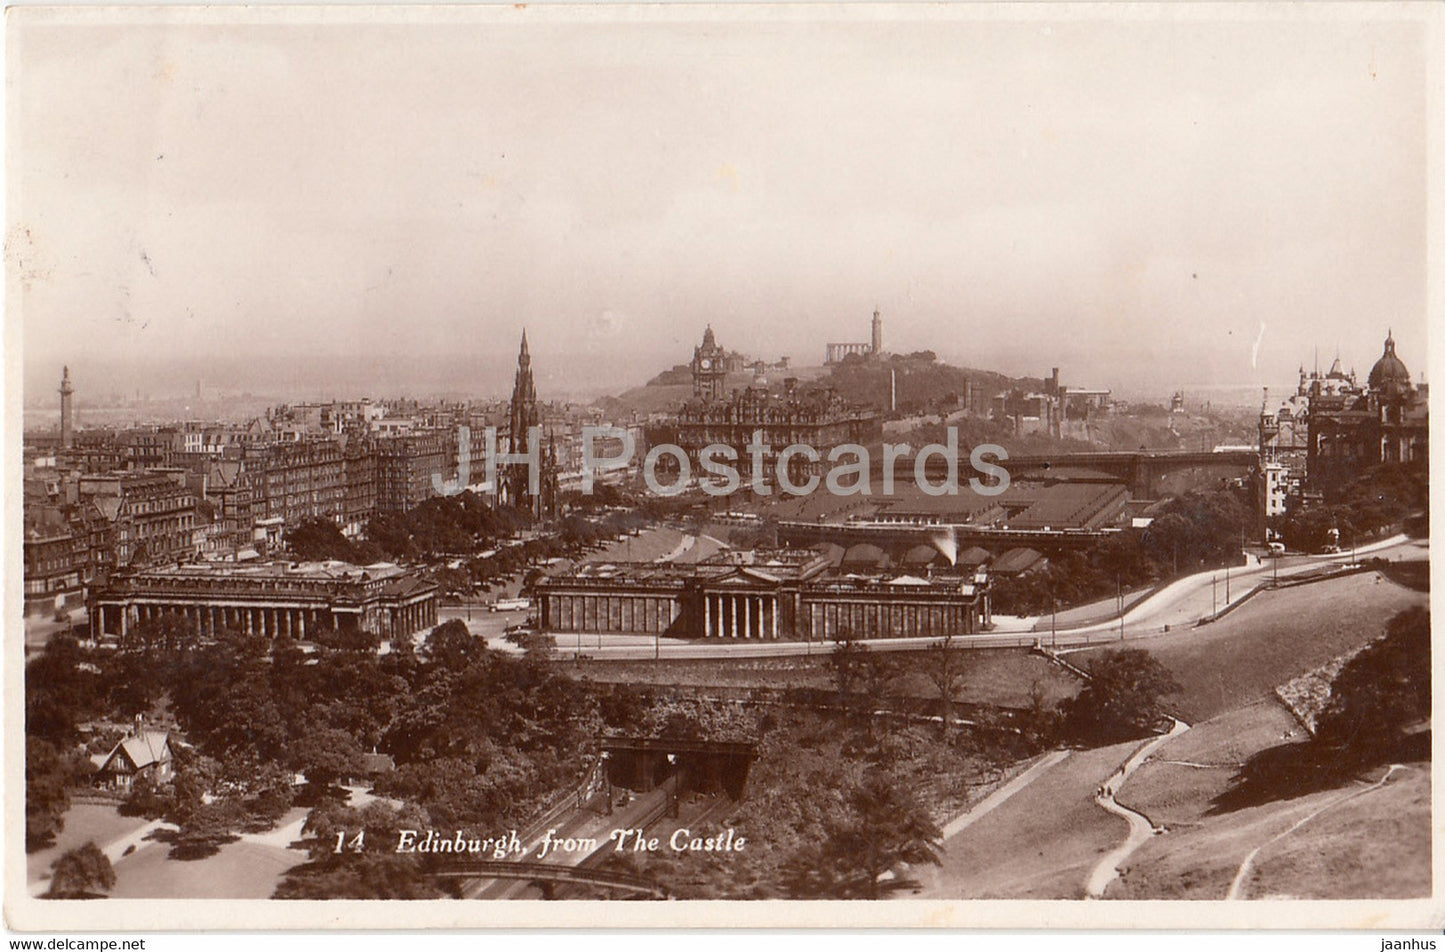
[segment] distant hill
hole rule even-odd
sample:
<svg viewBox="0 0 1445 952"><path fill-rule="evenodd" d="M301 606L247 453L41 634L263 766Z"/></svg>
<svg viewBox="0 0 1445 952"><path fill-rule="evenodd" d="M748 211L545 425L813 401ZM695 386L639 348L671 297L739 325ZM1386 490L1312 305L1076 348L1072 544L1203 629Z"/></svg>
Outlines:
<svg viewBox="0 0 1445 952"><path fill-rule="evenodd" d="M677 364L668 370L664 371L648 381L645 386L650 387L685 385L691 385L691 367L687 364Z"/></svg>
<svg viewBox="0 0 1445 952"><path fill-rule="evenodd" d="M897 375L898 405L901 412L924 412L942 407L956 408L972 380L979 400L988 401L996 393L1015 388L1038 390L1043 382L1036 378L1011 378L995 372L965 369L938 362L930 351L912 355L890 356L880 361L852 358L828 367L803 367L767 373L768 385L778 387L786 377L835 388L848 402L871 405L885 412L889 408L892 373ZM598 401L599 405L617 415L644 414L673 410L691 396L691 370L687 364L678 364L654 376L647 384ZM755 384L752 372L728 374L725 390L742 389Z"/></svg>
<svg viewBox="0 0 1445 952"><path fill-rule="evenodd" d="M870 405L888 415L891 388L896 378L898 414L884 429L891 438L942 439L944 419L958 427L964 445L993 442L1019 453L1105 449L1206 450L1220 442L1249 442L1253 439L1252 418L1231 419L1228 414L1170 414L1163 406L1140 406L1095 419L1087 439L1057 439L1041 431L1014 437L1010 422L984 419L995 395L1012 391L1039 392L1046 382L1038 377L1013 377L993 371L954 366L937 360L931 351L888 356L878 360L852 356L835 365L798 367L766 374L769 386L778 388L786 377L794 377L810 386L830 386L851 403ZM690 367L678 364L656 375L645 385L596 401L613 419L619 420L675 411L692 396ZM755 385L752 372L728 374L724 388L729 391ZM962 408L971 385L974 403L968 419L963 418Z"/></svg>
<svg viewBox="0 0 1445 952"><path fill-rule="evenodd" d="M970 383L974 386L978 400L987 402L997 393L1014 389L1039 390L1044 382L1037 378L1013 378L994 372L961 368L937 361L931 351L916 354L891 356L879 361L852 357L832 366L828 375L821 381L831 386L851 402L869 404L886 411L890 405L890 390L896 375L898 410L903 413L920 412L943 406L951 408L960 405Z"/></svg>

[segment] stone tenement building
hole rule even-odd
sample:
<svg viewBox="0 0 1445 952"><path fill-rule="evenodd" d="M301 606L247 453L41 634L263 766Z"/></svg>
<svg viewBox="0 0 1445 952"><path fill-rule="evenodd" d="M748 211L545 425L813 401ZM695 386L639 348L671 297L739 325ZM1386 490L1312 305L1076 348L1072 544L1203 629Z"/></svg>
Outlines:
<svg viewBox="0 0 1445 952"><path fill-rule="evenodd" d="M89 501L117 527L114 562L122 566L135 562L162 561L191 555L196 516L197 495L175 474L135 473L112 473L80 477L78 490L81 501Z"/></svg>
<svg viewBox="0 0 1445 952"><path fill-rule="evenodd" d="M310 518L335 519L341 512L345 494L344 460L341 447L335 442L318 440L269 446L264 452L250 455L247 460L253 496L252 519L280 519L288 526Z"/></svg>
<svg viewBox="0 0 1445 952"><path fill-rule="evenodd" d="M174 612L185 616L204 638L225 630L301 640L315 637L321 630L367 630L385 639L403 638L436 624L437 586L415 574L388 564L363 567L331 561L311 563L195 563L116 573L93 597L90 614L92 637L115 636L125 641L140 623Z"/></svg>
<svg viewBox="0 0 1445 952"><path fill-rule="evenodd" d="M630 632L745 640L831 640L850 634L859 638L902 637L942 637L972 634L988 623L987 583L981 576L839 575L825 556L806 550L744 552L742 562L719 556L694 565L662 563L587 564L571 575L544 577L534 585L541 630L556 633Z"/></svg>
<svg viewBox="0 0 1445 952"><path fill-rule="evenodd" d="M409 511L436 494L432 477L439 476L447 482L456 476L458 444L456 432L450 431L426 431L419 433L379 438L372 441L371 452L375 481L375 509L380 512L401 513ZM352 500L358 502L363 500L365 492L354 484L360 480L359 472L353 481Z"/></svg>
<svg viewBox="0 0 1445 952"><path fill-rule="evenodd" d="M26 612L51 610L70 607L67 597L82 590L84 580L82 574L86 563L84 541L57 507L45 507L34 511L27 509L25 516L24 541L24 600Z"/></svg>

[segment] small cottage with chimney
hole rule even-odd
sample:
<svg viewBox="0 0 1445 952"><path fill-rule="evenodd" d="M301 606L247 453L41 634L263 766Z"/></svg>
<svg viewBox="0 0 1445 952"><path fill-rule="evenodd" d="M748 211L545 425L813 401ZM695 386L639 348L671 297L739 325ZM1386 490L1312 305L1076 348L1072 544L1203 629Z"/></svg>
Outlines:
<svg viewBox="0 0 1445 952"><path fill-rule="evenodd" d="M96 778L97 786L128 793L138 778L143 778L156 785L169 781L173 773L172 753L168 732L147 730L141 716L137 715L132 732L120 741L109 753L98 759Z"/></svg>

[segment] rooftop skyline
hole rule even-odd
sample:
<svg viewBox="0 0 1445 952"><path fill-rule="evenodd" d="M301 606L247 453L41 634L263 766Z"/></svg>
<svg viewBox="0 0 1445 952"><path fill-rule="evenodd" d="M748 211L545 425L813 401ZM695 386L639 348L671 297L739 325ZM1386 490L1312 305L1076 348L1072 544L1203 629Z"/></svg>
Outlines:
<svg viewBox="0 0 1445 952"><path fill-rule="evenodd" d="M866 340L872 308L881 307L890 351L933 350L950 363L1036 376L1059 364L1072 383L1159 391L1184 384L1282 385L1318 350L1365 372L1391 326L1413 375L1425 370L1425 58L1422 28L1407 22L1065 19L1060 15L968 19L907 8L811 11L613 10L586 15L535 7L484 11L390 10L379 24L330 15L151 10L19 13L11 32L10 288L21 315L27 392L54 390L62 363L95 389L151 389L180 373L179 391L221 366L238 365L258 392L287 381L267 360L291 354L320 378L386 380L434 361L479 394L505 393L525 324L540 385L619 391L687 358L709 321L724 347L816 365L828 340ZM160 380L98 382L128 366Z"/></svg>

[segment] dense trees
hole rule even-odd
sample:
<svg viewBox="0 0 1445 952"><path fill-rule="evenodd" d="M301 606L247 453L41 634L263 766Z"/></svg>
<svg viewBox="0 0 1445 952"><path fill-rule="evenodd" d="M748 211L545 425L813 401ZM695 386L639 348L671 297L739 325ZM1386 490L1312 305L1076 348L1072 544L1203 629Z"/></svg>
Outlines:
<svg viewBox="0 0 1445 952"><path fill-rule="evenodd" d="M302 560L326 560L333 559L350 562L357 562L357 554L352 543L331 520L322 518L305 519L286 532L285 543L295 557Z"/></svg>
<svg viewBox="0 0 1445 952"><path fill-rule="evenodd" d="M442 897L415 854L397 853L400 830L427 830L436 822L414 806L395 809L376 801L358 809L330 801L312 811L303 828L311 861L290 871L273 896L280 899L425 899Z"/></svg>
<svg viewBox="0 0 1445 952"><path fill-rule="evenodd" d="M32 852L50 846L63 828L63 816L70 805L69 788L89 775L89 763L80 753L60 749L43 738L29 737L26 746L25 788L26 850Z"/></svg>
<svg viewBox="0 0 1445 952"><path fill-rule="evenodd" d="M79 744L78 718L124 719L141 712L153 725L178 725L187 743L173 745L175 777L159 789L140 782L123 807L128 812L166 819L180 828L167 836L178 859L208 855L246 830L268 828L300 797L321 807L347 796L336 785L361 773L363 751L385 750L402 768L389 780L397 795L434 806L450 826L481 829L502 822L522 822L536 805L576 778L596 746L597 707L588 690L557 672L542 650L520 658L492 653L458 621L438 627L420 653L399 649L378 657L370 644L349 644L339 632L308 653L292 642L223 630L204 643L170 618L160 618L116 650L86 648L58 635L27 669L27 846L32 850L53 843L74 786L87 784L93 768ZM298 771L309 781L305 789L292 787Z"/></svg>
<svg viewBox="0 0 1445 952"><path fill-rule="evenodd" d="M1346 547L1360 543L1389 526L1397 524L1417 513L1429 513L1428 476L1422 466L1391 463L1371 468L1349 483L1328 495L1323 504L1303 508L1297 507L1272 521L1271 526L1288 548L1308 552L1318 552L1332 542Z"/></svg>
<svg viewBox="0 0 1445 952"><path fill-rule="evenodd" d="M1174 574L1228 564L1239 564L1242 560L1241 549L1252 521L1248 501L1241 492L1221 490L1212 492L1191 492L1172 499L1142 533L1141 544L1145 555L1160 567L1168 565Z"/></svg>
<svg viewBox="0 0 1445 952"><path fill-rule="evenodd" d="M71 899L92 898L103 894L114 886L116 877L110 861L92 840L81 847L67 851L52 863L51 884L45 896L49 898Z"/></svg>
<svg viewBox="0 0 1445 952"><path fill-rule="evenodd" d="M1080 693L1061 705L1065 729L1077 739L1089 742L1111 742L1139 737L1155 729L1167 715L1163 698L1182 689L1168 670L1142 649L1107 650L1088 664L1089 679Z"/></svg>
<svg viewBox="0 0 1445 952"><path fill-rule="evenodd" d="M485 640L472 635L464 622L453 618L434 628L427 636L421 648L421 655L429 661L453 670L462 670L487 651Z"/></svg>
<svg viewBox="0 0 1445 952"><path fill-rule="evenodd" d="M824 819L822 840L815 845L800 849L784 868L785 885L792 898L878 899L883 875L904 865L939 864L943 834L901 778L875 768L844 788L838 808ZM906 888L914 884L900 875L887 883L890 889Z"/></svg>
<svg viewBox="0 0 1445 952"><path fill-rule="evenodd" d="M362 752L353 732L332 726L322 726L302 733L289 746L289 763L304 775L309 789L306 794L313 799L328 795L333 785L360 773L362 764Z"/></svg>
<svg viewBox="0 0 1445 952"><path fill-rule="evenodd" d="M88 656L71 635L62 632L54 634L40 655L25 665L26 732L29 736L43 738L59 745L76 740L76 721L93 715L104 707L107 686L94 668L87 663Z"/></svg>
<svg viewBox="0 0 1445 952"><path fill-rule="evenodd" d="M443 554L461 554L475 552L515 533L531 523L530 516L523 511L507 507L494 507L483 498L468 490L456 495L431 497L404 514L380 513L372 517L367 526L366 537L387 558L409 560Z"/></svg>
<svg viewBox="0 0 1445 952"><path fill-rule="evenodd" d="M1318 719L1315 742L1331 749L1335 757L1352 764L1371 763L1391 755L1408 729L1431 716L1430 616L1427 608L1417 607L1398 614L1389 623L1386 636L1362 650L1343 667L1332 682L1328 704Z"/></svg>

